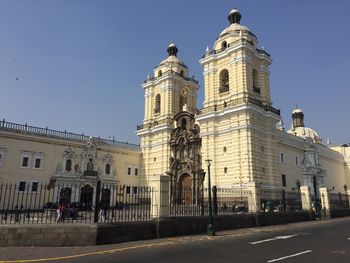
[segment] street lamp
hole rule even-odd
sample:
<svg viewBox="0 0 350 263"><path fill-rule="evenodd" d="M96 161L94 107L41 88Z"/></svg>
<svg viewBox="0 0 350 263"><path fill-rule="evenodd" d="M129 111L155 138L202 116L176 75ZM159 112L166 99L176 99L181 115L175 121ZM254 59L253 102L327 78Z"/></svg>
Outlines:
<svg viewBox="0 0 350 263"><path fill-rule="evenodd" d="M212 207L211 194L211 190L210 173L210 167L212 162L213 161L209 159L205 160L205 161L208 167L208 195L209 201L208 199L209 205L209 223L207 227L207 234L211 236L214 236L215 234L215 230L213 224Z"/></svg>
<svg viewBox="0 0 350 263"><path fill-rule="evenodd" d="M205 174L206 174L204 170L202 168L199 173L199 177L201 184L201 215L204 215L204 184Z"/></svg>

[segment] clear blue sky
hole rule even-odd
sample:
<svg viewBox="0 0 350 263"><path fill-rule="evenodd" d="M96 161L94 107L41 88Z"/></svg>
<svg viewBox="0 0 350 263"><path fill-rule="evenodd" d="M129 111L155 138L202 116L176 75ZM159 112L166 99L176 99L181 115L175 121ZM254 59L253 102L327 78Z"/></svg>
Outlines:
<svg viewBox="0 0 350 263"><path fill-rule="evenodd" d="M333 143L350 143L350 119L349 114L350 84L350 0L327 1L323 0L293 1L271 0L267 1L191 0L168 1L164 0L131 0L125 1L99 0L0 0L0 117L9 121L69 131L108 138L113 135L119 140L139 143L135 133L136 125L142 123L144 111L144 95L140 84L159 62L166 57L166 48L171 41L175 41L179 49L179 57L189 66L190 74L194 74L201 84L198 106L202 107L203 95L203 80L202 69L198 61L208 44L211 48L217 36L228 25L227 14L235 4L242 13L241 23L249 27L258 37L260 44L272 55L273 61L271 68L271 90L274 106L281 109L285 125L289 129L291 121L291 112L297 103L304 110L306 125L315 129L323 138L330 137Z"/></svg>

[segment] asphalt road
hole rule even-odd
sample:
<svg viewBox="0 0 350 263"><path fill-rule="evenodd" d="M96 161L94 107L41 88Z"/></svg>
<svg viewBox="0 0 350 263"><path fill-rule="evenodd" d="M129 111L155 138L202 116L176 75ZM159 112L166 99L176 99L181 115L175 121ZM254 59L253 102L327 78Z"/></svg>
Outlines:
<svg viewBox="0 0 350 263"><path fill-rule="evenodd" d="M289 262L311 262L315 263L330 262L337 263L350 262L350 217L325 221L318 221L285 225L220 232L214 237L208 237L204 235L172 238L135 242L104 246L65 248L0 248L0 262L37 262L41 261L74 262L99 262L103 263L112 262L165 262L169 263L174 262L178 263L189 262Z"/></svg>

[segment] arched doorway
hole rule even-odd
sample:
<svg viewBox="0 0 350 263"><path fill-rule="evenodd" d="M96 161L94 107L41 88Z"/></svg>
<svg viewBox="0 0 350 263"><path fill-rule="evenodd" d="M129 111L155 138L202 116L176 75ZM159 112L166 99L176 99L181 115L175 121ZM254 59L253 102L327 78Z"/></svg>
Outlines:
<svg viewBox="0 0 350 263"><path fill-rule="evenodd" d="M93 190L92 186L88 185L86 185L81 188L81 190L80 201L83 209L91 209L92 205L93 197Z"/></svg>
<svg viewBox="0 0 350 263"><path fill-rule="evenodd" d="M190 175L189 174L185 174L181 176L179 186L180 194L181 200L180 198L181 204L186 205L192 204L192 197L193 193L192 188L192 179Z"/></svg>
<svg viewBox="0 0 350 263"><path fill-rule="evenodd" d="M59 204L61 204L66 205L70 203L71 199L71 195L72 191L71 188L65 187L66 188L62 188L60 191Z"/></svg>
<svg viewBox="0 0 350 263"><path fill-rule="evenodd" d="M110 203L110 193L111 193L110 189L104 188L103 190L102 188L101 199L101 205L104 207L109 207Z"/></svg>

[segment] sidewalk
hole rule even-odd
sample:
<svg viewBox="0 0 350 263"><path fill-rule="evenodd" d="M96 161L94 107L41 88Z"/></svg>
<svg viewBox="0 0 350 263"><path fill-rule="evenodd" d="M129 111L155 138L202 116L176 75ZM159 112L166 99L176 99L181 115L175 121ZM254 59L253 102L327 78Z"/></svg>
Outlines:
<svg viewBox="0 0 350 263"><path fill-rule="evenodd" d="M124 251L136 249L149 248L163 246L173 246L177 244L201 242L211 242L214 240L225 238L239 238L265 234L272 233L278 231L297 231L307 226L308 227L316 226L320 224L330 224L335 221L349 221L349 218L341 218L337 219L320 221L320 220L282 225L232 230L218 232L216 236L212 237L205 235L200 235L186 236L140 241L122 243L109 245L78 247L0 247L0 262L11 260L21 260L21 262L30 262L26 260L31 260L31 262L36 262L48 260L54 260L56 261L61 259L82 257L91 255L113 253L120 253ZM33 261L33 259L38 259L38 261Z"/></svg>

